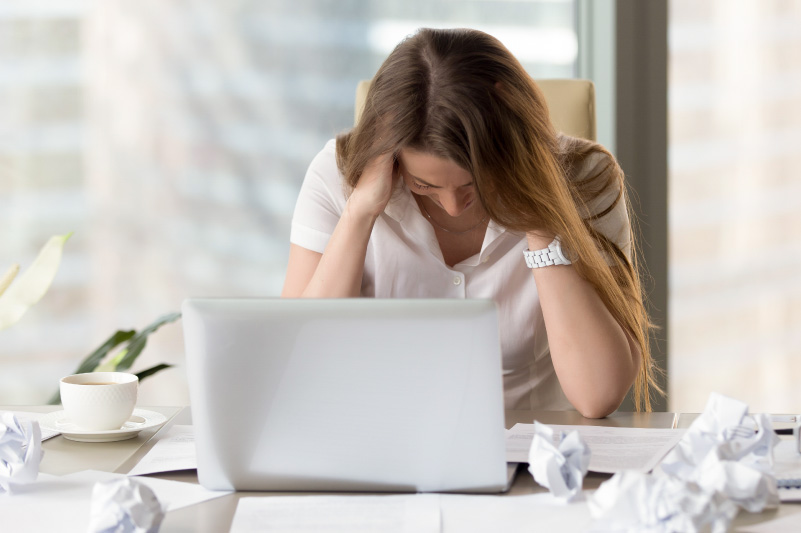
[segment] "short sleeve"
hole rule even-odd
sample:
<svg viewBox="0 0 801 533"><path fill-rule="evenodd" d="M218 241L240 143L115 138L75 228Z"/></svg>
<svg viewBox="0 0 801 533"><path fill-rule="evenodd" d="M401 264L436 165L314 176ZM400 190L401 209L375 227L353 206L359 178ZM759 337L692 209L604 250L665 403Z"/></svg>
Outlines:
<svg viewBox="0 0 801 533"><path fill-rule="evenodd" d="M626 255L630 260L632 251L632 238L631 227L622 180L611 180L613 181L587 204L591 216L598 216L613 205L612 209L591 222L594 228L617 245ZM598 175L610 164L614 164L610 159L611 155L601 152L596 152L589 156L583 164L578 176L578 180Z"/></svg>
<svg viewBox="0 0 801 533"><path fill-rule="evenodd" d="M311 162L303 181L295 208L291 225L290 242L303 248L320 253L323 253L344 209L346 201L342 177L338 170L336 163L335 141L331 139Z"/></svg>

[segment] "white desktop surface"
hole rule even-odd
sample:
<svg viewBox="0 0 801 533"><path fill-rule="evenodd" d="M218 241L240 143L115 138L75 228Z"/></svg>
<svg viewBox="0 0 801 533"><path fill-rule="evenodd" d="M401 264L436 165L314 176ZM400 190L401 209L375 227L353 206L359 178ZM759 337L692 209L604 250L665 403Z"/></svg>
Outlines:
<svg viewBox="0 0 801 533"><path fill-rule="evenodd" d="M169 420L160 428L143 431L138 437L125 441L106 443L88 443L74 442L58 436L43 442L45 454L39 471L49 474L60 475L91 469L126 474L150 449L156 441L154 437L174 424L191 424L191 411L184 407L144 407L164 414ZM602 420L585 419L575 411L506 411L506 428L519 422L530 423L534 420L549 424L592 425L627 427L653 427L657 428L686 427L694 415L682 415L671 413L639 413L617 412ZM167 514L160 531L166 533L182 531L205 532L223 532L229 530L239 497L287 495L291 493L236 492L204 503L172 511ZM737 531L746 526L797 515L801 532L801 504L785 503L777 509L757 514L740 512L731 531ZM540 493L546 490L535 483L531 475L524 471L518 473L514 485L507 495L519 495ZM196 471L183 471L154 475L154 477L197 484ZM589 472L584 482L584 489L595 489L611 476ZM0 406L0 410L47 412L59 409L55 406Z"/></svg>

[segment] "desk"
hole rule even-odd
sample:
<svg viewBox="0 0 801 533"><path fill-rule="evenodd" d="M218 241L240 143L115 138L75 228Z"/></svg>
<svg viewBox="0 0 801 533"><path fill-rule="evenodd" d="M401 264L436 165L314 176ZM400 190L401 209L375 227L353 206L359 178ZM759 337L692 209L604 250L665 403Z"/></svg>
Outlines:
<svg viewBox="0 0 801 533"><path fill-rule="evenodd" d="M120 473L126 473L152 448L157 436L175 424L191 424L191 414L188 408L176 407L145 407L163 414L169 419L162 428L143 431L137 438L124 441L108 443L82 443L70 441L58 435L43 444L46 453L41 465L41 471L48 474L62 475L88 469ZM687 427L695 415L682 415L671 413L639 413L617 412L602 420L587 419L572 411L506 411L506 428L519 422L530 423L534 420L549 424L596 425L624 427L665 428ZM244 492L234 493L197 505L169 512L160 531L167 533L178 531L209 532L223 532L229 529L240 496L278 495L283 493L265 493ZM779 509L758 514L740 513L734 523L733 532L740 527L790 515L798 515L800 532L801 528L801 504L783 504ZM518 472L514 485L507 494L518 495L537 493L547 490L536 484L527 472ZM197 474L193 471L160 474L153 477L193 483L197 483ZM584 481L584 489L595 489L611 476L589 472ZM47 412L60 408L55 406L0 406L0 410Z"/></svg>

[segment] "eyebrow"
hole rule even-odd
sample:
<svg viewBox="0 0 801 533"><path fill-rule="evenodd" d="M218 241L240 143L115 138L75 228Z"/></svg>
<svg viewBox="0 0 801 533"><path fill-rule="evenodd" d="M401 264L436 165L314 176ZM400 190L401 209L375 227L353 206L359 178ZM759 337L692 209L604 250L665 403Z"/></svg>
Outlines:
<svg viewBox="0 0 801 533"><path fill-rule="evenodd" d="M442 188L441 186L437 186L430 183L414 175L407 171L406 170L405 174L424 185L434 188L438 188L436 189ZM474 184L474 181L458 186L461 187L459 188L469 186Z"/></svg>

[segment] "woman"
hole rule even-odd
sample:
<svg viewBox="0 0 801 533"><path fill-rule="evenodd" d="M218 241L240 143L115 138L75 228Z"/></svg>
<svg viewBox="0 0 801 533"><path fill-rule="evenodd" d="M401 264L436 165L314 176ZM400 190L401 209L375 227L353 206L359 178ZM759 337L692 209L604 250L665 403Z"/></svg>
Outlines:
<svg viewBox="0 0 801 533"><path fill-rule="evenodd" d="M643 304L621 171L611 155L597 144L556 134L541 93L516 59L494 38L476 30L421 30L398 45L374 76L361 120L352 131L338 136L311 162L293 217L289 263L283 297L448 297L491 298L499 305L506 409L576 409L586 417L605 417L619 406L633 383L636 406L650 410L649 390L655 390L648 340L649 321ZM557 259L556 263L532 268L539 250Z"/></svg>

